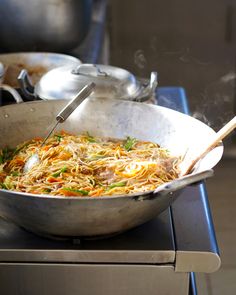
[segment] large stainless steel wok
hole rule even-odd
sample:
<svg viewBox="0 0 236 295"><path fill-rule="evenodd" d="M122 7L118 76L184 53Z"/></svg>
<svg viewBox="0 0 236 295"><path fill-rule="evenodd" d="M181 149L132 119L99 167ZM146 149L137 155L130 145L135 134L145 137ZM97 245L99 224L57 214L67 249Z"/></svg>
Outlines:
<svg viewBox="0 0 236 295"><path fill-rule="evenodd" d="M141 224L153 218L168 207L178 196L181 189L187 185L208 177L212 174L211 169L221 158L224 149L220 145L207 155L195 169L191 175L158 188L154 191L140 194L104 197L56 197L45 195L37 195L0 190L0 215L33 232L47 236L61 236L65 237L78 236L99 236L121 232ZM88 98L81 105L60 128L77 134L86 131L93 135L124 138L128 135L139 139L157 142L162 146L168 148L173 155L183 155L187 152L187 157L193 157L207 142L215 133L212 129L194 118L166 108L152 105L148 105L135 102L107 99ZM0 107L0 147L9 146L13 147L23 141L36 136L45 136L55 114L65 105L66 101L38 101Z"/></svg>

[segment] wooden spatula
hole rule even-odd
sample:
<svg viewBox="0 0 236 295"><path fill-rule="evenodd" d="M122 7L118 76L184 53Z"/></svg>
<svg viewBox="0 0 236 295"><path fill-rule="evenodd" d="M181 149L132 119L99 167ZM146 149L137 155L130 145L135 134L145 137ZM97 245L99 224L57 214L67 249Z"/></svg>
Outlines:
<svg viewBox="0 0 236 295"><path fill-rule="evenodd" d="M190 163L188 163L184 169L181 174L183 176L189 174L192 170L198 161L201 159L209 152L220 143L221 139L222 140L236 128L236 115L234 118L230 120L227 124L216 133L213 139L209 144L204 151L199 154L196 158L190 161Z"/></svg>

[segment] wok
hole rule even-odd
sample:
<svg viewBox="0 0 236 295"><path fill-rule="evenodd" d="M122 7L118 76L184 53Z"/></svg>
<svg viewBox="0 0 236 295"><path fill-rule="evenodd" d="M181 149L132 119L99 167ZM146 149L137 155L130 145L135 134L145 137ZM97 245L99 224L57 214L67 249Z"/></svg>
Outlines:
<svg viewBox="0 0 236 295"><path fill-rule="evenodd" d="M28 230L41 235L53 237L94 236L100 236L118 233L142 224L153 218L166 209L178 196L183 187L212 175L212 169L221 158L223 151L222 144L210 152L195 168L192 174L159 187L154 191L129 195L124 195L104 197L57 197L45 195L37 195L8 191L4 189L0 190L0 215L5 218ZM205 124L187 115L159 106L143 104L135 102L98 98L88 98L81 105L60 128L76 134L87 131L91 134L97 136L106 136L116 138L123 138L131 136L141 140L149 140L158 143L162 146L168 148L173 155L184 155L188 149L188 157L196 155L200 147L205 144L210 137L214 136L215 132ZM36 136L45 136L47 129L56 113L65 105L67 101L36 101L0 107L0 148L6 146L15 147L18 143Z"/></svg>

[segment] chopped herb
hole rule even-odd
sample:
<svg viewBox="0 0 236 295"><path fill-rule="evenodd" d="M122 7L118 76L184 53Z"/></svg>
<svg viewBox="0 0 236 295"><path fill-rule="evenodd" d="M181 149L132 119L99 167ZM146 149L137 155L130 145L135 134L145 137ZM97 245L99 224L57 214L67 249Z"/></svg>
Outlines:
<svg viewBox="0 0 236 295"><path fill-rule="evenodd" d="M47 193L50 193L51 191L51 189L49 188L45 188L43 191Z"/></svg>
<svg viewBox="0 0 236 295"><path fill-rule="evenodd" d="M112 189L116 187L124 187L125 186L127 182L123 181L121 182L114 183L108 186L108 190Z"/></svg>
<svg viewBox="0 0 236 295"><path fill-rule="evenodd" d="M66 166L64 167L57 172L51 175L54 177L58 177L61 173L63 173L67 171L67 167Z"/></svg>
<svg viewBox="0 0 236 295"><path fill-rule="evenodd" d="M28 142L19 147L14 150L13 149L13 154L11 155L16 155L24 148L28 146L29 146L29 145L31 142L32 141Z"/></svg>
<svg viewBox="0 0 236 295"><path fill-rule="evenodd" d="M6 162L6 161L11 159L13 155L15 150L13 149L7 148L3 148L5 149L0 150L0 164L2 164Z"/></svg>
<svg viewBox="0 0 236 295"><path fill-rule="evenodd" d="M19 176L19 172L15 171L14 171L10 174L13 176Z"/></svg>
<svg viewBox="0 0 236 295"><path fill-rule="evenodd" d="M76 193L78 193L83 195L87 195L90 193L88 191L84 190L75 189L71 188L63 188L63 190L70 191Z"/></svg>
<svg viewBox="0 0 236 295"><path fill-rule="evenodd" d="M96 141L96 139L87 132L87 140L92 143L95 143Z"/></svg>
<svg viewBox="0 0 236 295"><path fill-rule="evenodd" d="M56 140L60 142L62 140L63 136L61 135L57 135L56 133L55 137L58 139Z"/></svg>
<svg viewBox="0 0 236 295"><path fill-rule="evenodd" d="M51 175L54 177L58 177L61 173L61 171L59 171L53 174Z"/></svg>
<svg viewBox="0 0 236 295"><path fill-rule="evenodd" d="M128 136L125 143L124 144L124 148L128 151L130 151L135 143L136 143L137 139L133 138L132 138Z"/></svg>
<svg viewBox="0 0 236 295"><path fill-rule="evenodd" d="M4 189L8 190L7 186L3 183L0 183L0 187L3 189Z"/></svg>

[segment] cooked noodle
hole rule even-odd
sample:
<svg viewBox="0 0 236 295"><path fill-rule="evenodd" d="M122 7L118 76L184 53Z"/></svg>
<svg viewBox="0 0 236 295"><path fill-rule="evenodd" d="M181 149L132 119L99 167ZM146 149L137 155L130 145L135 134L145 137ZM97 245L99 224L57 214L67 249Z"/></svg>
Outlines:
<svg viewBox="0 0 236 295"><path fill-rule="evenodd" d="M92 137L89 133L77 136L64 132L52 136L41 148L42 139L36 138L17 146L15 150L10 150L6 149L0 150L0 167L0 187L4 189L35 194L43 194L67 196L91 196L96 197L109 195L126 194L153 190L163 183L170 181L178 177L178 167L179 159L175 157L171 157L166 149L161 148L158 144L146 141L140 141L129 137L124 140L111 139L98 137ZM27 172L23 172L25 162L35 153L39 154L40 163L35 165Z"/></svg>

